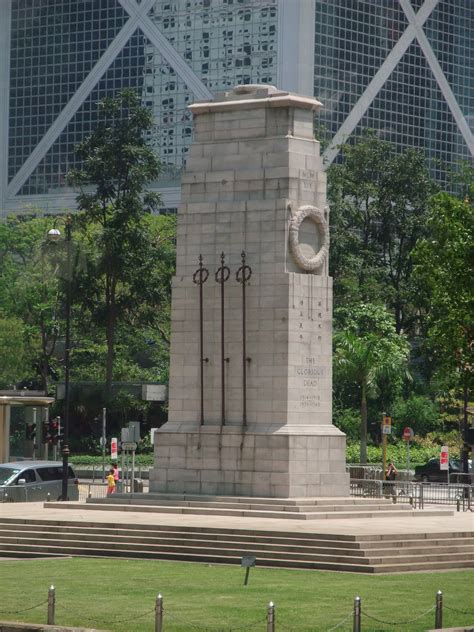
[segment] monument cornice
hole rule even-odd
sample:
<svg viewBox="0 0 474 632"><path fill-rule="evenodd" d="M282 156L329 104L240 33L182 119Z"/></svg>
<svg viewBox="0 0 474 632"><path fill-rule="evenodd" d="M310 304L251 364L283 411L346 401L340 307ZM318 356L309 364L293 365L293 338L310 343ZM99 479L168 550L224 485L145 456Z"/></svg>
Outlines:
<svg viewBox="0 0 474 632"><path fill-rule="evenodd" d="M323 107L323 104L314 98L300 96L287 93L279 93L274 96L267 96L263 98L236 99L200 102L195 103L189 106L189 110L195 115L197 114L234 111L237 106L241 110L246 110L260 108L279 108L290 107L307 110L318 111Z"/></svg>
<svg viewBox="0 0 474 632"><path fill-rule="evenodd" d="M214 112L222 112L233 111L237 108L240 110L252 110L256 108L285 108L290 107L315 111L319 110L324 106L321 102L311 97L306 97L281 90L279 90L273 86L261 85L245 85L239 86L212 101L198 101L189 106L189 108L193 114L204 114Z"/></svg>

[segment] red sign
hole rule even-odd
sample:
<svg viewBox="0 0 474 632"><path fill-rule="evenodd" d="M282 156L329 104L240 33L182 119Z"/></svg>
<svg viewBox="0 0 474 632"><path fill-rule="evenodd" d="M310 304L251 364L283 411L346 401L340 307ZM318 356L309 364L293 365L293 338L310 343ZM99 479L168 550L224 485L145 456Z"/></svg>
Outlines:
<svg viewBox="0 0 474 632"><path fill-rule="evenodd" d="M405 427L403 430L403 432L402 437L404 441L411 441L414 435L414 433L413 429L409 427Z"/></svg>
<svg viewBox="0 0 474 632"><path fill-rule="evenodd" d="M440 469L443 470L448 470L449 468L449 450L447 446L442 446L440 454Z"/></svg>
<svg viewBox="0 0 474 632"><path fill-rule="evenodd" d="M117 438L112 438L111 441L111 459L112 461L117 460L118 456L118 443Z"/></svg>

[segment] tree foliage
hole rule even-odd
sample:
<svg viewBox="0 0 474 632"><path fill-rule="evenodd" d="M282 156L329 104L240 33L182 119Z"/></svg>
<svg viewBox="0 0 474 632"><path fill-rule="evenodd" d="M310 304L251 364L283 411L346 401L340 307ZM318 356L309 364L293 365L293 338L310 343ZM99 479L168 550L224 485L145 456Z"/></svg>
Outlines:
<svg viewBox="0 0 474 632"><path fill-rule="evenodd" d="M474 295L472 288L474 273L474 206L469 196L461 199L447 193L441 193L432 198L427 224L430 236L419 242L414 253L418 303L420 311L420 320L426 333L426 342L428 349L434 354L436 365L445 373L455 377L457 382L462 387L465 410L468 402L468 395L473 385L474 353Z"/></svg>
<svg viewBox="0 0 474 632"><path fill-rule="evenodd" d="M358 304L344 310L340 316L344 326L334 337L335 354L334 358L336 378L357 384L359 389L361 422L360 435L360 455L361 463L367 463L367 400L377 395L384 381L390 380L392 384L401 382L403 375L407 375L407 369L409 346L405 338L401 335L396 333L394 319L383 306L368 304Z"/></svg>
<svg viewBox="0 0 474 632"><path fill-rule="evenodd" d="M150 229L149 213L158 207L159 195L147 191L146 186L157 178L160 172L160 162L146 141L146 135L152 128L152 113L141 105L140 99L133 90L124 90L115 98L105 98L100 104L100 119L97 128L76 149L83 166L69 174L69 180L82 189L77 199L80 212L77 223L87 255L88 264L86 270L77 275L74 294L82 312L81 319L86 328L91 326L103 331L106 345L105 377L106 393L110 395L115 366L119 329L133 325L152 325L156 320L153 315L166 304L167 296L160 274L163 253L161 237Z"/></svg>
<svg viewBox="0 0 474 632"><path fill-rule="evenodd" d="M28 370L27 355L24 344L21 319L13 317L0 317L0 388L11 388L18 380L23 378L28 375Z"/></svg>
<svg viewBox="0 0 474 632"><path fill-rule="evenodd" d="M397 333L410 331L414 324L414 311L411 300L412 251L417 241L426 234L426 222L429 196L435 191L435 186L426 168L424 155L419 151L408 149L398 154L393 145L369 132L355 143L348 143L342 147L343 164L333 165L328 171L328 195L331 208L332 227L331 268L335 281L335 293L338 300L346 303L382 301L394 312Z"/></svg>
<svg viewBox="0 0 474 632"><path fill-rule="evenodd" d="M10 218L0 224L0 250L1 254L0 289L3 299L3 312L17 320L16 338L21 339L19 355L27 365L12 381L18 383L24 379L32 385L48 391L50 377L56 374L57 360L55 356L57 339L60 334L60 293L58 281L58 268L61 261L56 257L50 258L44 247L44 240L50 221L43 218L35 218L27 221L23 218Z"/></svg>

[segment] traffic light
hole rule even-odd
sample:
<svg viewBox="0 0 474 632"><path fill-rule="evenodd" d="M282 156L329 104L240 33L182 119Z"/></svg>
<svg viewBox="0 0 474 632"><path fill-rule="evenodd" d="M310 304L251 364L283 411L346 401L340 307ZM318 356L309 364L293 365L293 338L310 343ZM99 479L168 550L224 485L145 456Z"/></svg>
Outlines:
<svg viewBox="0 0 474 632"><path fill-rule="evenodd" d="M42 440L43 444L49 443L50 441L50 422L48 421L43 421L42 428Z"/></svg>
<svg viewBox="0 0 474 632"><path fill-rule="evenodd" d="M36 424L32 423L28 423L27 425L26 423L25 436L26 440L34 441L34 440L36 436Z"/></svg>
<svg viewBox="0 0 474 632"><path fill-rule="evenodd" d="M61 418L57 417L49 422L49 438L48 443L53 445L57 445L59 440L60 428L60 419Z"/></svg>

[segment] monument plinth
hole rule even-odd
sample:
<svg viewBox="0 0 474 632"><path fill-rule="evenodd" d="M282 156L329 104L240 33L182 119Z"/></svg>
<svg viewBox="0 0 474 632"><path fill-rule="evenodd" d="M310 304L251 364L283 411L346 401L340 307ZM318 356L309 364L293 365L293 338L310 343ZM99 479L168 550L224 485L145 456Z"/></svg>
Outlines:
<svg viewBox="0 0 474 632"><path fill-rule="evenodd" d="M321 168L319 144L313 137L313 112L322 106L317 100L283 92L269 86L240 86L215 101L194 104L190 108L194 116L195 133L182 182L182 204L178 213L177 270L173 280L169 420L155 435L155 464L150 476L150 491L276 497L348 496L348 477L345 472L345 435L332 425L332 286L328 271L329 233L325 175ZM242 284L236 274L242 263L242 250L252 273L245 286L245 328ZM246 339L246 357L241 353L244 335ZM204 271L198 272L200 255Z"/></svg>

